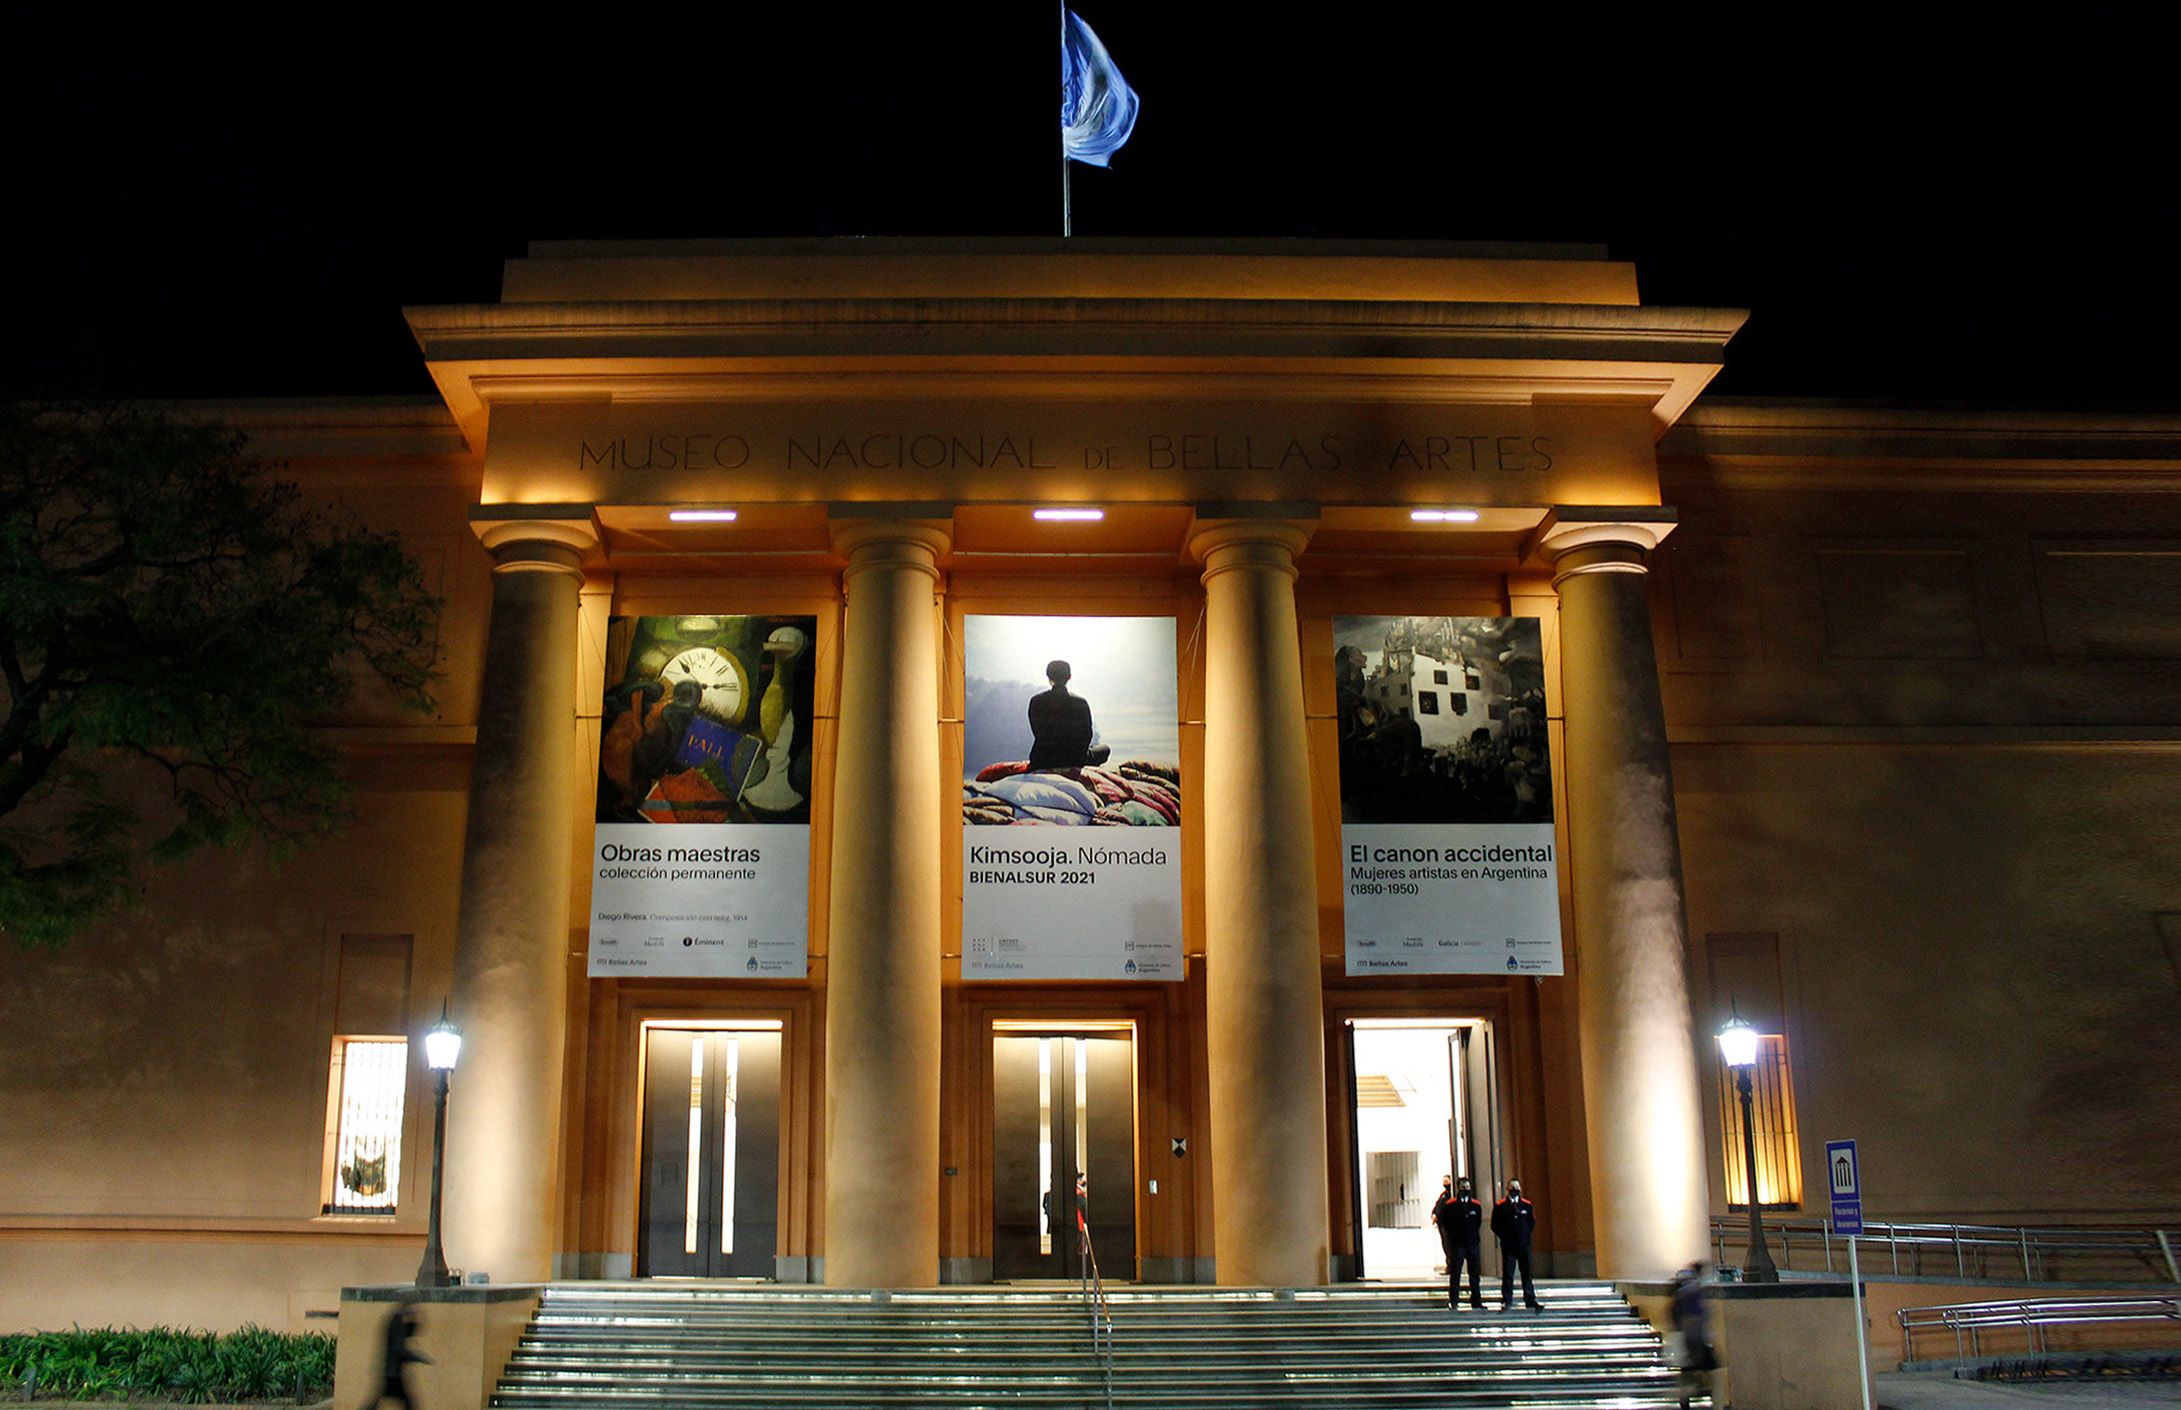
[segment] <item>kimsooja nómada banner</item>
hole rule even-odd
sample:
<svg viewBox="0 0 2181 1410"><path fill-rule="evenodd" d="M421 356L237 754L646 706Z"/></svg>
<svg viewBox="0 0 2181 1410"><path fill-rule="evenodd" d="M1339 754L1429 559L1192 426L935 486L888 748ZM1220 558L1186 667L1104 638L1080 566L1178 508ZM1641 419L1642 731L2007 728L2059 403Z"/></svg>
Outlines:
<svg viewBox="0 0 2181 1410"><path fill-rule="evenodd" d="M814 616L689 616L614 618L609 622L594 846L588 973L592 976L803 977L807 971Z"/></svg>
<svg viewBox="0 0 2181 1410"><path fill-rule="evenodd" d="M1342 817L1341 856L1347 974L1428 973L1561 974L1563 969L1540 625L1531 618L1334 617L1336 706Z"/></svg>
<svg viewBox="0 0 2181 1410"><path fill-rule="evenodd" d="M1176 630L1173 618L974 616L964 619L965 685L963 804L963 979L1182 979L1183 973L1180 857L1181 803Z"/></svg>

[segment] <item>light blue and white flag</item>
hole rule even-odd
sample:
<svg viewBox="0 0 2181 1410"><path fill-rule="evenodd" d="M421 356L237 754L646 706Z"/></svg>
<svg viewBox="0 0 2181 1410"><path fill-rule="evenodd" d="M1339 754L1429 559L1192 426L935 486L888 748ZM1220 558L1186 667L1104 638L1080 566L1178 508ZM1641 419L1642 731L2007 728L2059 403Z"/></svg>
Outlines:
<svg viewBox="0 0 2181 1410"><path fill-rule="evenodd" d="M1063 9L1063 96L1061 115L1063 148L1067 158L1102 167L1108 166L1110 156L1130 138L1140 102L1095 34L1072 10Z"/></svg>

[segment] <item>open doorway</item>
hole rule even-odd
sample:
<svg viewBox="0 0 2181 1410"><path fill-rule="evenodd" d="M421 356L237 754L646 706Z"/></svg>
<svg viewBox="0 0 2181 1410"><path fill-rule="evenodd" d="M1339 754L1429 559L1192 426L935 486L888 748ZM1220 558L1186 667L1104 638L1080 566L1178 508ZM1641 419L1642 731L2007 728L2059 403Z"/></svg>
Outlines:
<svg viewBox="0 0 2181 1410"><path fill-rule="evenodd" d="M776 1271L778 1211L781 1023L755 1021L745 1026L647 1021L643 1026L641 1174L636 1270L639 1276L774 1278Z"/></svg>
<svg viewBox="0 0 2181 1410"><path fill-rule="evenodd" d="M1135 1192L1136 1181L1134 1025L1130 1022L1052 1025L1010 1020L995 1022L993 1044L994 1104L994 1278L1000 1280L1079 1278L1084 1272L1076 1223L1080 1211L1090 1226L1100 1273L1107 1281L1134 1279L1136 1261Z"/></svg>
<svg viewBox="0 0 2181 1410"><path fill-rule="evenodd" d="M1426 1279L1443 1275L1445 1256L1429 1214L1446 1177L1468 1177L1488 1207L1501 1181L1501 1128L1491 1025L1481 1018L1355 1019L1348 1024L1354 1089L1356 1247L1362 1276L1375 1279Z"/></svg>

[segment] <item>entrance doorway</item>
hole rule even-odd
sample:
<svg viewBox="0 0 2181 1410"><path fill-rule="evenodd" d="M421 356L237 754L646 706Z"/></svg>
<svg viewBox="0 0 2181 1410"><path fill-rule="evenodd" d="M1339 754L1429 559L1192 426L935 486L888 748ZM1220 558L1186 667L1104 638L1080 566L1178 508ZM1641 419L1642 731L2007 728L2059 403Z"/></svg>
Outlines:
<svg viewBox="0 0 2181 1410"><path fill-rule="evenodd" d="M1355 1242L1362 1276L1381 1279L1431 1278L1445 1264L1445 1255L1429 1215L1445 1176L1468 1177L1488 1210L1501 1181L1501 1128L1491 1024L1480 1019L1360 1019L1349 1022L1350 1070L1354 1078L1355 1175L1357 1188Z"/></svg>
<svg viewBox="0 0 2181 1410"><path fill-rule="evenodd" d="M646 1023L643 1028L642 1172L636 1269L639 1276L774 1278L778 1215L781 1036L778 1025L744 1028Z"/></svg>
<svg viewBox="0 0 2181 1410"><path fill-rule="evenodd" d="M994 1277L998 1280L1079 1278L1084 1273L1076 1225L1080 1207L1089 1223L1100 1274L1110 1281L1135 1277L1135 1087L1133 1023L1051 1026L1005 1021L994 1024ZM1079 1205L1079 1179L1088 1197Z"/></svg>

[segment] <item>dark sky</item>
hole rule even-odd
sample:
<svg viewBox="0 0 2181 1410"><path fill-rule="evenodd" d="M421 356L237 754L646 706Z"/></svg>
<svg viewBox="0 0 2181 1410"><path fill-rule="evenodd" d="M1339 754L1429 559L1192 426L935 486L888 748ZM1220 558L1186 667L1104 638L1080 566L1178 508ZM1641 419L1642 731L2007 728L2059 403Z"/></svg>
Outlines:
<svg viewBox="0 0 2181 1410"><path fill-rule="evenodd" d="M1080 6L1144 99L1136 135L1109 172L1076 167L1077 234L1583 241L1637 264L1646 302L1751 308L1717 393L2181 409L2181 385L2164 340L2181 309L2171 198L2173 125L2146 36L2087 32L1908 36L1788 19L1761 28L1650 8L1623 24L1556 10L1501 23L1437 6L1339 4L1275 22L1264 5L1083 0ZM492 301L502 263L534 238L1058 233L1057 14L1034 3L874 18L826 7L766 20L506 20L530 39L451 21L282 34L210 31L195 17L123 37L49 20L25 42L43 76L7 99L19 147L5 387L17 393L191 396L421 392L430 386L399 313L403 304ZM297 12L299 27L364 17Z"/></svg>

